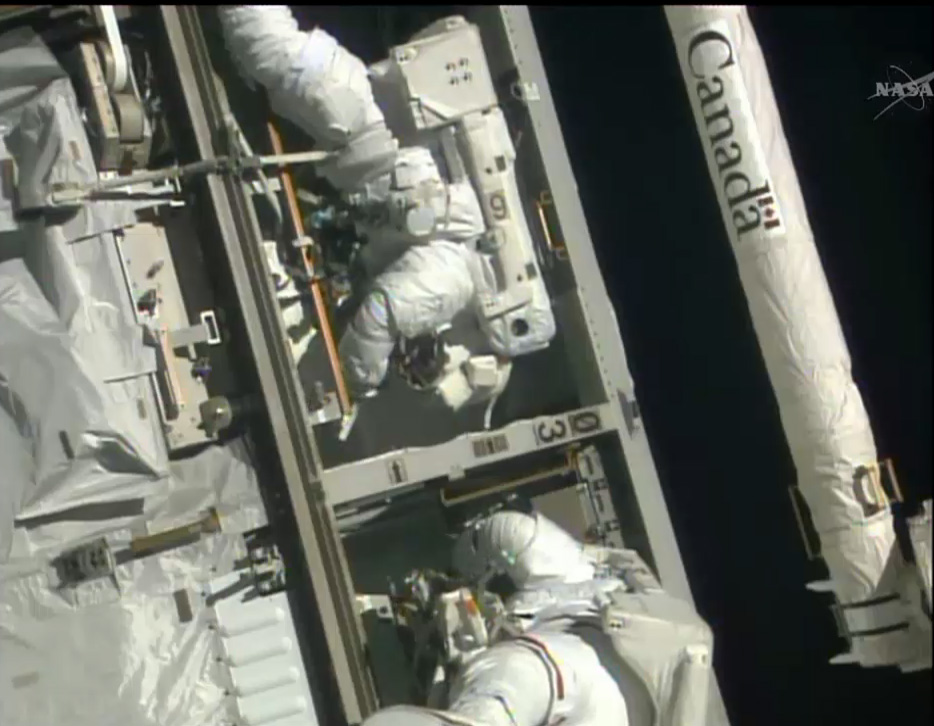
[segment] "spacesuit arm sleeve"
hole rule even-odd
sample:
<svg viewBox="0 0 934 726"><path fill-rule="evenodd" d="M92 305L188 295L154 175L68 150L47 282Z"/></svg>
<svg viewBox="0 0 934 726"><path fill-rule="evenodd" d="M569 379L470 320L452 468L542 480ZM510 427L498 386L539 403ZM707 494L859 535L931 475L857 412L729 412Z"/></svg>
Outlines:
<svg viewBox="0 0 934 726"><path fill-rule="evenodd" d="M530 649L516 642L506 642L492 648L468 663L452 685L450 711L490 726L535 726L545 722L551 710L555 696L552 675L545 660Z"/></svg>
<svg viewBox="0 0 934 726"><path fill-rule="evenodd" d="M411 248L374 281L373 291L367 296L341 341L340 352L351 385L362 389L378 386L386 375L389 359L399 335L410 338L432 331L450 320L470 303L474 293L471 276L467 268L472 251L462 245L445 242L438 242L431 245Z"/></svg>

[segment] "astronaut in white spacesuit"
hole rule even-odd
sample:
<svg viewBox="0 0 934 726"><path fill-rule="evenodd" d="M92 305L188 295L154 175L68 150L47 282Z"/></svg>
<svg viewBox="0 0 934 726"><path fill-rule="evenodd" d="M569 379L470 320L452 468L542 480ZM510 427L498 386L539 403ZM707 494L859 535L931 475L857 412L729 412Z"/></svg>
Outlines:
<svg viewBox="0 0 934 726"><path fill-rule="evenodd" d="M442 726L447 723L474 726L611 726L698 725L705 723L711 647L710 631L688 604L667 595L635 552L583 546L545 517L514 512L498 512L482 519L462 534L454 550L454 567L467 580L481 585L496 573L505 575L516 591L504 603L505 637L465 661L451 683L445 711L398 705L381 711L365 721L363 726Z"/></svg>
<svg viewBox="0 0 934 726"><path fill-rule="evenodd" d="M515 154L495 98L479 39L462 19L446 19L416 37L454 39L474 48L477 78L487 83L487 107L448 108L450 119L402 148L374 96L368 69L323 30L301 31L287 6L226 6L218 8L226 44L244 78L266 88L273 110L305 130L321 148L335 153L319 170L355 212L357 232L368 240L361 255L372 285L340 342L340 353L349 386L357 396L372 392L382 384L393 360L417 363L433 352L435 360L406 376L415 386L436 391L450 408L457 409L471 401L494 399L507 383L513 357L545 348L555 334L555 324L516 190L512 166ZM474 312L472 325L452 344L434 345L430 340L463 312ZM373 71L382 89L400 93L406 86L404 72L387 60ZM440 134L453 128L461 143L461 152L449 152L441 171ZM419 354L394 356L405 345ZM488 170L481 183L476 179L479 165ZM473 174L452 172L453 167L471 169ZM443 77L437 88L447 87Z"/></svg>

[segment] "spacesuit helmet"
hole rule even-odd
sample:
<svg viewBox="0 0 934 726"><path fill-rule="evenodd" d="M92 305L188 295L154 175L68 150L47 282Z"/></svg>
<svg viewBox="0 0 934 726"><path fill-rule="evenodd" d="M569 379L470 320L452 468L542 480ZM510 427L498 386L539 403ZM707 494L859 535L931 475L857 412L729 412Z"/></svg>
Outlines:
<svg viewBox="0 0 934 726"><path fill-rule="evenodd" d="M581 544L559 526L539 513L529 514L513 511L499 511L467 526L454 545L453 564L455 571L469 582L475 583L497 574L505 574L517 589L522 590L546 582L578 583L591 579L595 576L595 566L585 553Z"/></svg>

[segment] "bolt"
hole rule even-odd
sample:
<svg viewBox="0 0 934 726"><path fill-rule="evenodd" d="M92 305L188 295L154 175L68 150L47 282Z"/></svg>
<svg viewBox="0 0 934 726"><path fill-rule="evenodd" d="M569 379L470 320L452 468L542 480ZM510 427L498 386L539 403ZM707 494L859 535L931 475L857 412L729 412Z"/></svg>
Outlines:
<svg viewBox="0 0 934 726"><path fill-rule="evenodd" d="M149 269L146 274L146 277L150 279L154 277L161 271L164 266L164 261L160 259L155 262Z"/></svg>

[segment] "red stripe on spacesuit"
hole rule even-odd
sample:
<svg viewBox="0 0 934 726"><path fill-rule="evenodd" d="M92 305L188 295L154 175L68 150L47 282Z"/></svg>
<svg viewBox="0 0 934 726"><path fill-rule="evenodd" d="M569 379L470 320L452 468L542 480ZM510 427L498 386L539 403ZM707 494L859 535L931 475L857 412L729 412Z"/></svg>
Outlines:
<svg viewBox="0 0 934 726"><path fill-rule="evenodd" d="M552 655L545 644L532 636L528 635L524 635L515 638L516 641L523 642L532 646L534 650L542 654L547 663L551 665L555 673L556 696L558 700L563 700L565 695L563 676L556 660ZM557 721L553 726L557 726L561 721Z"/></svg>

